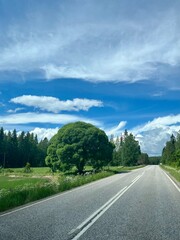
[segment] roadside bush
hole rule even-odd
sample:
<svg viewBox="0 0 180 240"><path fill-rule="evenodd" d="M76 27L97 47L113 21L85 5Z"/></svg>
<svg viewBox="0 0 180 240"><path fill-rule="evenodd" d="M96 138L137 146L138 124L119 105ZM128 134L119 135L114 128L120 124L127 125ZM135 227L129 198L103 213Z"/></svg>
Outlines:
<svg viewBox="0 0 180 240"><path fill-rule="evenodd" d="M30 163L27 162L24 168L24 173L31 173L32 171Z"/></svg>

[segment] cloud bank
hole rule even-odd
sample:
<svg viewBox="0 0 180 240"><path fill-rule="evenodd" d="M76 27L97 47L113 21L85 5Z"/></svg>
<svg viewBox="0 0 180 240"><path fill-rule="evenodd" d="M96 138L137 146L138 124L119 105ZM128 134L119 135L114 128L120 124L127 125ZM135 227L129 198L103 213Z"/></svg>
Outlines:
<svg viewBox="0 0 180 240"><path fill-rule="evenodd" d="M76 98L72 100L70 100L62 101L57 98L45 96L36 96L28 95L24 95L12 99L9 101L18 104L20 104L31 107L38 108L42 110L45 110L49 112L57 113L63 111L81 111L79 110L88 111L90 108L95 107L102 107L103 105L104 104L100 101L92 99L82 99Z"/></svg>
<svg viewBox="0 0 180 240"><path fill-rule="evenodd" d="M171 115L163 117L155 118L155 119L144 124L136 127L132 129L131 130L139 141L141 146L142 151L147 152L151 155L161 155L163 147L164 147L166 142L169 141L170 137L173 133L175 136L179 130L180 132L180 114L176 115Z"/></svg>
<svg viewBox="0 0 180 240"><path fill-rule="evenodd" d="M102 124L98 121L79 116L67 114L63 114L43 113L38 113L28 112L26 113L19 113L7 115L1 115L0 118L0 124L3 125L15 125L28 124L39 123L39 124L43 123L54 124L58 124L60 125L69 123L77 121L82 121L87 122L93 124L97 126L99 126Z"/></svg>
<svg viewBox="0 0 180 240"><path fill-rule="evenodd" d="M101 82L106 81L119 82L123 81L129 83L144 80L156 79L156 82L167 84L167 80L168 76L177 74L180 64L180 37L180 17L179 13L180 5L180 1L161 0L157 1L153 0L149 3L142 1L131 1L131 3L125 0L119 1L115 0L111 1L103 0L98 1L92 0L87 2L82 0L78 1L62 1L61 2L54 0L50 6L44 1L42 5L36 1L31 1L31 4L18 4L22 15L17 15L17 9L5 1L2 5L4 12L8 9L11 18L0 17L1 25L3 33L0 38L0 72L14 72L21 73L24 77L28 73L38 73L41 77L49 80L59 78L76 78L94 82ZM178 85L174 83L174 87Z"/></svg>
<svg viewBox="0 0 180 240"><path fill-rule="evenodd" d="M116 126L111 129L105 129L106 134L110 136L112 133L115 137L117 136L121 136L124 132L125 128L134 135L139 142L141 147L142 152L146 152L147 153L151 156L157 156L161 155L163 147L164 147L166 142L171 138L169 137L173 134L176 135L180 130L180 114L176 115L170 115L153 119L153 120L143 124L130 129L129 130L126 126L127 122L123 121L118 124L118 126Z"/></svg>

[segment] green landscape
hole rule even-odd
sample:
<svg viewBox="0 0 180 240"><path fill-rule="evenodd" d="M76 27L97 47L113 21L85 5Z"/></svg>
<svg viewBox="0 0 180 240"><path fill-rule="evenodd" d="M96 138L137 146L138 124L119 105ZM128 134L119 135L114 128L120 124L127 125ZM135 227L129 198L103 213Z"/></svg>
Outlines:
<svg viewBox="0 0 180 240"><path fill-rule="evenodd" d="M180 181L180 133L175 138L172 134L170 141L167 142L162 152L162 157L149 157L147 153L142 153L138 142L133 135L126 130L122 136L118 137L111 136L109 140L105 132L90 124L82 122L77 122L68 124L62 127L54 137L50 141L46 138L38 142L37 137L30 133L23 132L18 135L15 131L6 133L1 127L0 132L0 212L34 201L92 182L102 178L126 172L149 165L158 164L178 181Z"/></svg>

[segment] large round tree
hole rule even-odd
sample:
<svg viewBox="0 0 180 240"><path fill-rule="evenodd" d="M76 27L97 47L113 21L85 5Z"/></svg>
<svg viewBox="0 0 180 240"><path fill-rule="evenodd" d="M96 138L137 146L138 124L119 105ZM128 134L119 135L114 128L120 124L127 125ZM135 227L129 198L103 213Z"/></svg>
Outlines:
<svg viewBox="0 0 180 240"><path fill-rule="evenodd" d="M105 132L90 124L83 122L77 122L64 125L58 132L50 141L50 145L47 151L46 164L52 168L56 168L63 169L61 168L69 169L74 166L76 166L79 173L83 172L84 167L87 163L92 165L94 169L99 169L103 166L107 165L112 159L113 145L109 142L108 138L105 133Z"/></svg>

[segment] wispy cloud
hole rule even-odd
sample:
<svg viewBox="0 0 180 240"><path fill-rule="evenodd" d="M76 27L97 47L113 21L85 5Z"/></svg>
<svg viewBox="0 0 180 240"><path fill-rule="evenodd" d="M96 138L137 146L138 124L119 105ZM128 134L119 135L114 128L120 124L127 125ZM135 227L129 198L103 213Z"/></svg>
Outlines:
<svg viewBox="0 0 180 240"><path fill-rule="evenodd" d="M0 107L4 107L6 105L4 103L0 102Z"/></svg>
<svg viewBox="0 0 180 240"><path fill-rule="evenodd" d="M77 121L82 121L94 124L94 125L99 126L102 124L98 121L79 116L67 114L63 114L43 113L36 113L28 112L26 113L21 113L6 115L1 115L0 118L0 124L3 125L9 125L27 124L40 123L57 124L61 125L64 124Z"/></svg>
<svg viewBox="0 0 180 240"><path fill-rule="evenodd" d="M160 91L158 92L156 92L152 94L152 97L160 97L164 95L164 92Z"/></svg>
<svg viewBox="0 0 180 240"><path fill-rule="evenodd" d="M26 106L38 108L42 110L45 110L49 112L57 113L61 111L78 111L82 110L87 111L91 108L94 107L102 107L103 105L102 101L91 99L82 99L76 98L72 100L70 100L62 101L57 98L53 97L45 96L36 96L28 95L24 95L12 99L9 101L17 104L21 104Z"/></svg>
<svg viewBox="0 0 180 240"><path fill-rule="evenodd" d="M163 117L155 118L154 120L150 121L145 124L138 126L134 128L133 127L133 132L137 133L141 132L145 132L151 130L153 130L159 128L164 129L164 130L168 128L169 129L175 129L180 128L180 114L176 115L170 115Z"/></svg>
<svg viewBox="0 0 180 240"><path fill-rule="evenodd" d="M125 121L121 121L117 126L113 127L110 129L105 129L105 131L108 136L112 135L119 136L122 132L123 131L125 126L126 126L127 122Z"/></svg>
<svg viewBox="0 0 180 240"><path fill-rule="evenodd" d="M14 108L16 109L10 109L6 111L9 113L14 113L24 110L24 108Z"/></svg>
<svg viewBox="0 0 180 240"><path fill-rule="evenodd" d="M53 1L51 8L44 3L42 7L36 1L21 10L25 18L15 18L14 22L7 20L8 23L4 31L3 37L0 37L0 50L1 54L0 65L0 71L17 71L26 73L36 71L41 72L41 77L45 77L50 80L57 78L78 78L94 82L112 81L113 82L133 82L144 80L155 79L161 83L166 83L165 78L179 68L180 64L180 45L180 30L179 26L180 18L179 13L180 3L171 3L169 6L169 1L151 1L151 5L144 2L144 5L136 0L136 4L130 3L126 1L112 1L111 4L107 1L96 1L92 0L87 5L84 1L72 2L65 1L61 4L57 1Z"/></svg>

